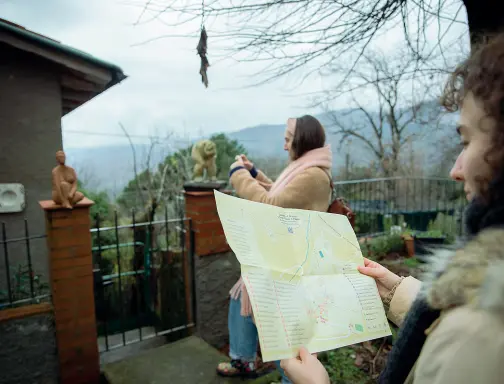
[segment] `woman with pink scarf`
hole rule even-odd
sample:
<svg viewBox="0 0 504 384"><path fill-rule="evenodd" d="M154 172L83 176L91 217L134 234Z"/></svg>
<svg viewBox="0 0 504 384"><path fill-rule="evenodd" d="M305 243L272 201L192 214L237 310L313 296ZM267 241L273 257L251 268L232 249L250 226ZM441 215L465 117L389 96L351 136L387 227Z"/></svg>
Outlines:
<svg viewBox="0 0 504 384"><path fill-rule="evenodd" d="M324 128L317 119L308 115L298 118L289 118L287 123L284 148L289 154L289 164L274 183L271 179L259 170L243 155L237 157L237 161L231 165L230 176L230 181L239 197L249 200L281 207L320 211L324 212L328 209L331 198L331 182L332 154L330 146L326 146L326 138ZM240 279L230 291L231 297L228 318L228 324L230 336L230 354L231 362L218 364L217 373L224 376L256 377L256 354L258 342L257 330L252 317L252 309L244 283ZM282 383L291 383L282 371Z"/></svg>

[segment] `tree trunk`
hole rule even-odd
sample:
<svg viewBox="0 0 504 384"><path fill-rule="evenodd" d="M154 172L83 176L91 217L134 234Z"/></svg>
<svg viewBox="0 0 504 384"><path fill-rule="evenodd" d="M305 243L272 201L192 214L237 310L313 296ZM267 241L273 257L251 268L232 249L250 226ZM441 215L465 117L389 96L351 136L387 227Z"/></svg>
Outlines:
<svg viewBox="0 0 504 384"><path fill-rule="evenodd" d="M504 5L501 0L463 0L467 13L471 44L471 50L473 51L481 44L486 42L488 38L500 32L504 31Z"/></svg>

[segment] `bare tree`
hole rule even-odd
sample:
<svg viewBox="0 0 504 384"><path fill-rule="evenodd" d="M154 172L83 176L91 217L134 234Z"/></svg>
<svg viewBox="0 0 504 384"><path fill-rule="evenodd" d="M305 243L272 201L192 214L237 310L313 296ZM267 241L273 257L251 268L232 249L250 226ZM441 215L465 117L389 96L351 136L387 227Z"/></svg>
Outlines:
<svg viewBox="0 0 504 384"><path fill-rule="evenodd" d="M138 159L136 148L128 132L122 123L119 123L121 129L128 140L132 151L133 161L134 180L136 191L137 199L141 202L142 206L145 211L141 218L147 221L153 221L157 209L161 202L166 184L166 177L170 164L165 163L158 172L153 171L152 157L155 148L161 146L169 140L170 134L163 140L158 137L150 137L150 144L147 151L144 164L140 164L140 159Z"/></svg>
<svg viewBox="0 0 504 384"><path fill-rule="evenodd" d="M177 28L187 24L195 26L193 36L197 38L200 26L204 24L208 33L210 54L215 57L217 44L227 41L221 53L240 61L264 62L264 68L258 72L264 82L302 68L305 75L330 65L333 60L350 54L352 63L356 65L369 46L389 30L400 28L411 52L420 64L417 69L430 69L432 55L438 54L453 45L453 39L469 36L473 48L504 27L504 15L499 1L490 0L261 0L149 0L125 0L127 4L139 7L138 23L160 21L168 26L168 34L154 37L150 40L177 36Z"/></svg>
<svg viewBox="0 0 504 384"><path fill-rule="evenodd" d="M145 253L145 246L152 250L161 248L160 243L167 237L159 235L163 233L167 235L169 223L165 221L164 225L155 225L156 215L160 209L165 208L161 213L163 218L165 213L172 217L177 209L175 199L180 193L182 185L190 171L189 158L185 154L188 150L179 151L174 154L164 153L164 161L157 165L152 164L155 151L159 147L164 152L168 146L168 141L171 136L169 133L165 139L154 136L150 136L150 143L144 156L140 156L137 152L137 148L124 125L119 123L122 130L129 142L132 150L134 178L119 197L119 204L133 210L133 216L136 223L148 223L148 225L137 225L132 228L134 244L134 254L131 262L133 270L138 271L144 269ZM141 292L146 281L138 277L131 289L132 303L138 303L136 295ZM145 306L144 298L140 297L140 307ZM157 261L160 253L153 253L152 257ZM140 209L136 209L139 201L141 205ZM164 244L168 247L169 243Z"/></svg>
<svg viewBox="0 0 504 384"><path fill-rule="evenodd" d="M363 55L363 61L358 68L349 69L337 65L332 68L333 72L347 73L347 86L328 93L325 97L329 99L345 94L349 97L352 108L343 112L332 112L329 126L330 132L340 137L340 146L347 145L350 140L364 145L377 163L383 176L388 177L397 175L400 169L402 151L404 147L433 127L440 111L435 102L430 84L435 80L431 77L424 77L412 80L407 75L416 64L413 57L404 55L404 51L399 51L393 56L387 56L377 51ZM422 132L418 129L422 125Z"/></svg>

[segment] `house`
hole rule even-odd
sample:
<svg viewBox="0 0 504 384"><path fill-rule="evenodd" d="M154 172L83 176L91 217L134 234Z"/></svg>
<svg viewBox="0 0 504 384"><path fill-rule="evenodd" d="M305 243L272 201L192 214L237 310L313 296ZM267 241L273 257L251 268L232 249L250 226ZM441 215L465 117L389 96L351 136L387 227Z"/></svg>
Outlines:
<svg viewBox="0 0 504 384"><path fill-rule="evenodd" d="M45 233L44 214L37 203L51 198L51 170L56 165L55 154L62 146L61 118L98 95L126 78L120 67L103 61L88 54L0 18L0 226L3 222L8 243L3 242L4 235L0 227L0 280L5 282L5 248L11 265L27 264L26 241L10 241L25 236L25 217L29 228L31 257L34 270L43 274L47 271L47 253L45 240L37 238ZM23 194L25 204L12 205L13 201L21 199ZM18 184L10 187L5 184Z"/></svg>

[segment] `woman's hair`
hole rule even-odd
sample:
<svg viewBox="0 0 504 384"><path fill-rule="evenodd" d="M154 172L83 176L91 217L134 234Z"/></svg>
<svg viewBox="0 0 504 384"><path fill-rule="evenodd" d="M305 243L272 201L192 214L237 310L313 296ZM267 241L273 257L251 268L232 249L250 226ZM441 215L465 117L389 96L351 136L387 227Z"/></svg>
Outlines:
<svg viewBox="0 0 504 384"><path fill-rule="evenodd" d="M294 161L302 156L307 152L311 150L324 147L326 138L325 131L321 123L314 117L310 115L305 115L296 119L296 127L291 147L291 156Z"/></svg>
<svg viewBox="0 0 504 384"><path fill-rule="evenodd" d="M483 155L485 160L492 168L494 177L501 177L504 170L504 34L500 34L490 40L487 44L483 45L455 69L445 87L441 102L448 111L454 112L460 109L465 98L468 94L472 94L475 100L480 103L486 114L485 118L490 118L496 123L491 133L493 146ZM480 180L481 193L485 195L491 180Z"/></svg>

